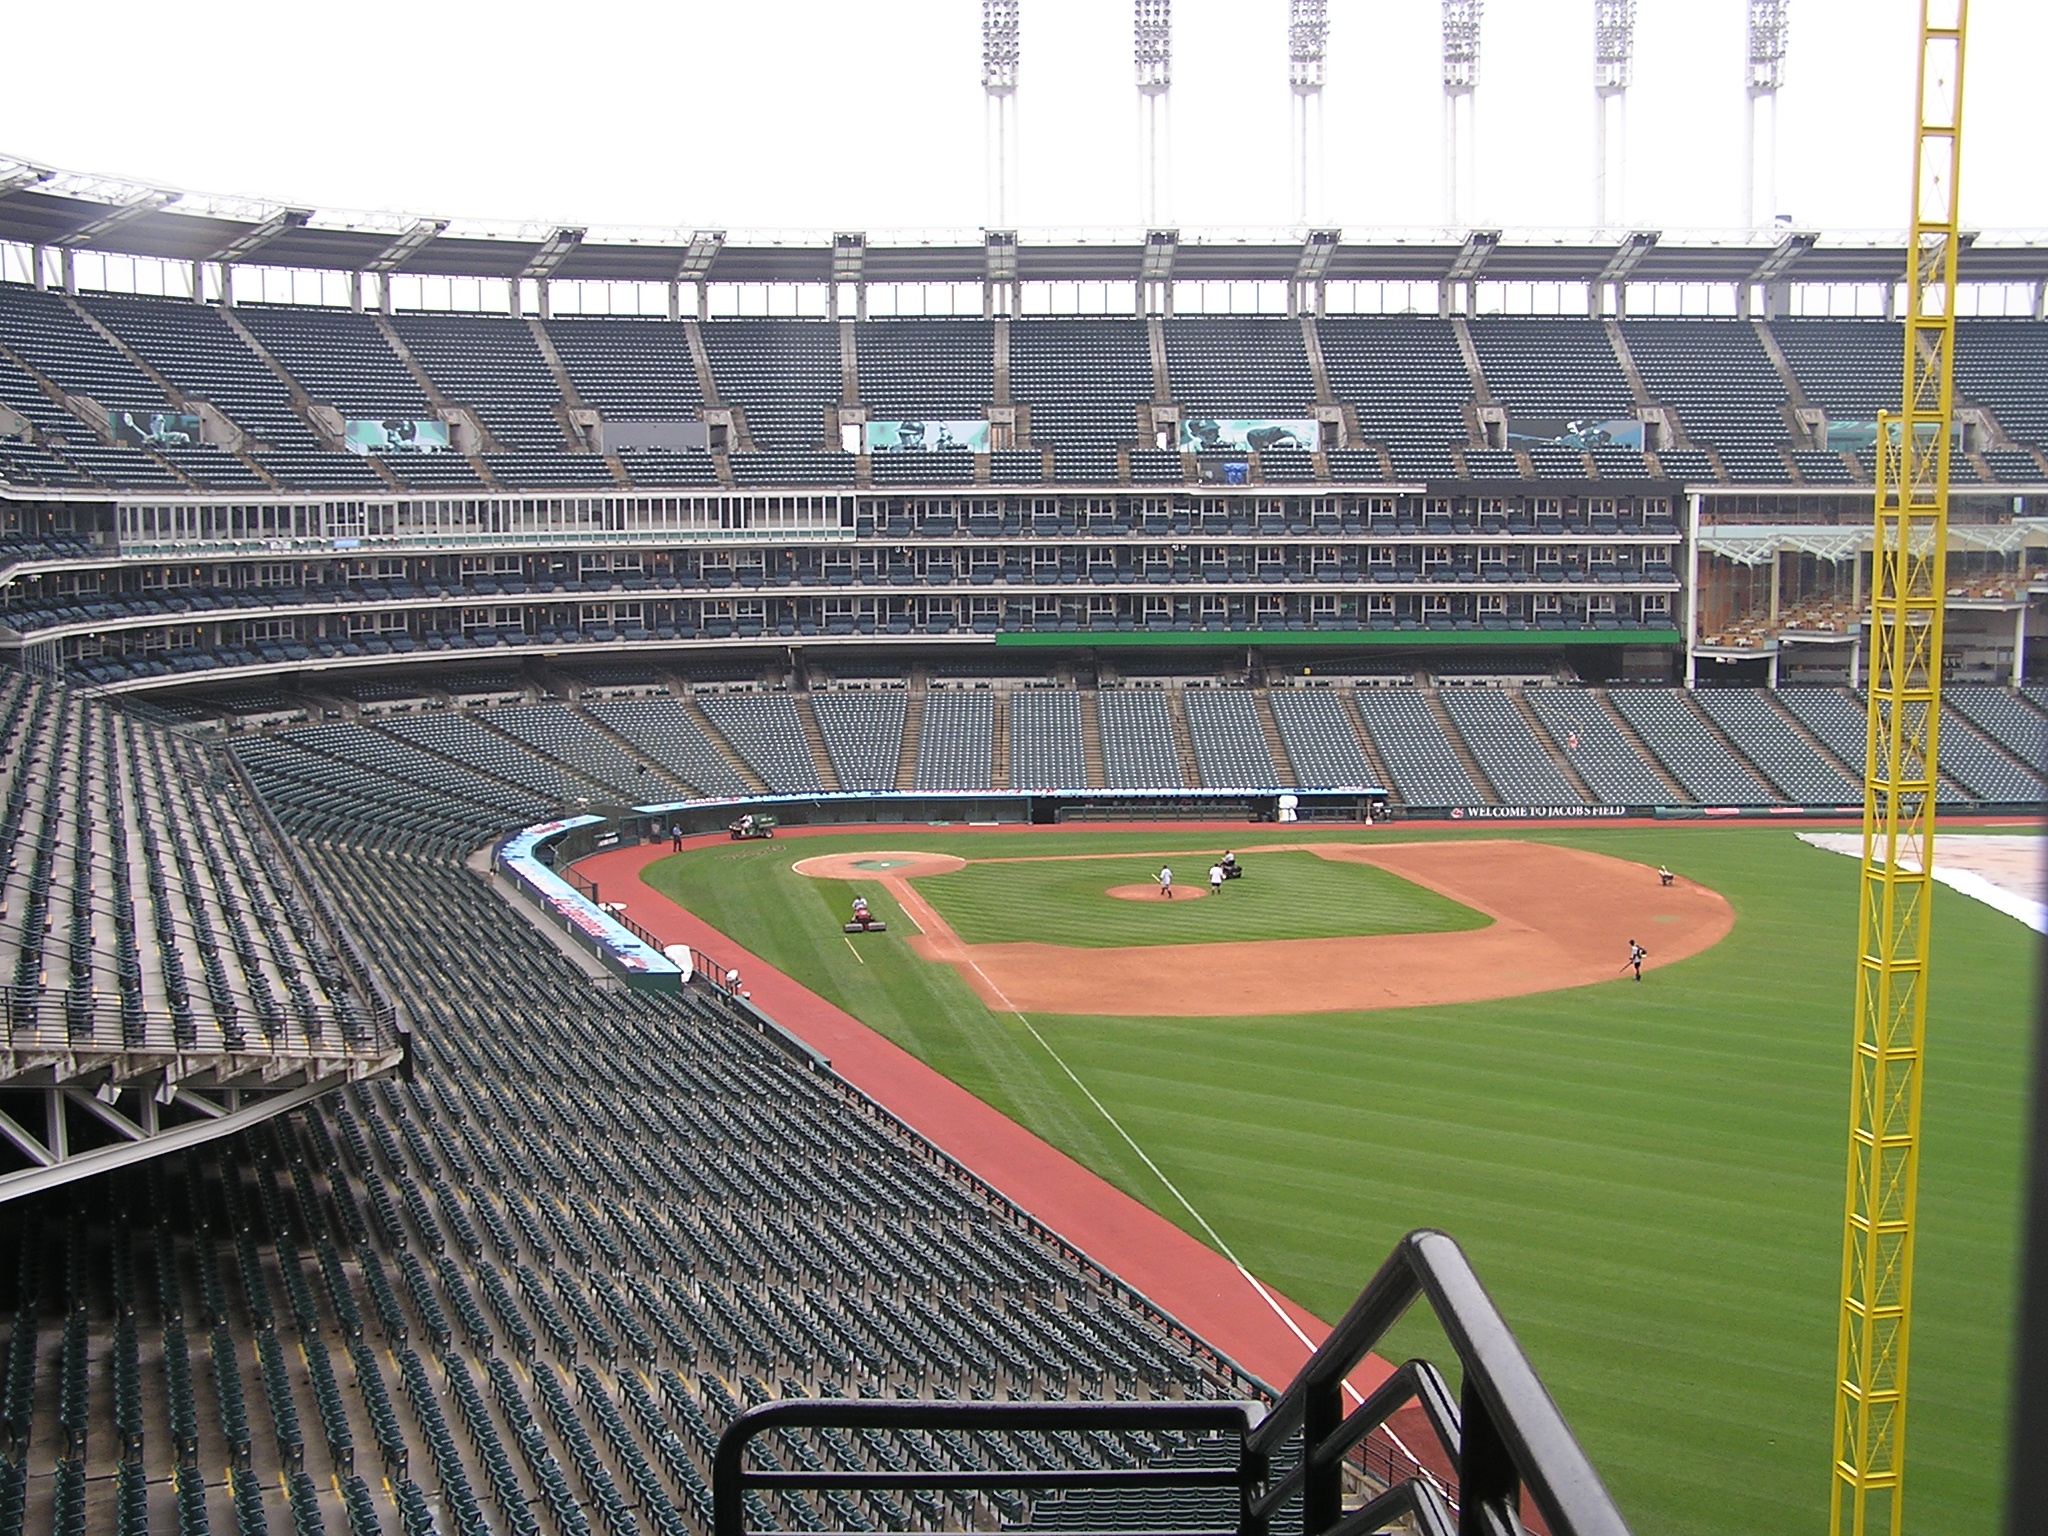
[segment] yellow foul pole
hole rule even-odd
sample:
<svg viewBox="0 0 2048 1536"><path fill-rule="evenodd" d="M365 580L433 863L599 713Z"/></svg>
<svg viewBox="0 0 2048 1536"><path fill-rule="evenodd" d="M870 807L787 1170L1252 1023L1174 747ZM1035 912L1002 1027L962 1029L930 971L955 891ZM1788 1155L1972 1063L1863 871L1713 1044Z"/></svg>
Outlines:
<svg viewBox="0 0 2048 1536"><path fill-rule="evenodd" d="M1831 1536L1901 1536L1914 1236L1934 851L1958 243L1957 201L1967 0L1922 0L1901 413L1880 419L1872 587L1870 679L1852 1096L1832 1477Z"/></svg>

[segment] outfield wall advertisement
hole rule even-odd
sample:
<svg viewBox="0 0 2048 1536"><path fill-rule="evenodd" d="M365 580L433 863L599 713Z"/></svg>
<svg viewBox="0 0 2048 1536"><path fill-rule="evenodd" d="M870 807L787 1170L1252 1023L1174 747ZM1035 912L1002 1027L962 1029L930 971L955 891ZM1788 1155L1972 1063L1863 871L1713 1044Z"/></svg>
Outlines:
<svg viewBox="0 0 2048 1536"><path fill-rule="evenodd" d="M1320 423L1312 419L1247 419L1186 417L1180 423L1179 450L1184 453L1223 452L1249 453L1285 449L1313 452L1320 447Z"/></svg>
<svg viewBox="0 0 2048 1536"><path fill-rule="evenodd" d="M1644 423L1632 418L1607 419L1581 418L1551 419L1540 418L1509 419L1506 425L1507 446L1511 449L1550 446L1579 450L1607 447L1641 450L1645 447Z"/></svg>
<svg viewBox="0 0 2048 1536"><path fill-rule="evenodd" d="M909 420L871 420L865 424L865 445L868 453L961 451L983 454L990 452L990 427L985 419Z"/></svg>
<svg viewBox="0 0 2048 1536"><path fill-rule="evenodd" d="M201 419L195 414L138 412L123 410L110 413L110 428L116 443L139 447L180 447L198 445L201 441Z"/></svg>
<svg viewBox="0 0 2048 1536"><path fill-rule="evenodd" d="M344 424L344 443L347 449L359 455L425 453L444 453L452 451L449 426L441 421L414 419L347 419Z"/></svg>

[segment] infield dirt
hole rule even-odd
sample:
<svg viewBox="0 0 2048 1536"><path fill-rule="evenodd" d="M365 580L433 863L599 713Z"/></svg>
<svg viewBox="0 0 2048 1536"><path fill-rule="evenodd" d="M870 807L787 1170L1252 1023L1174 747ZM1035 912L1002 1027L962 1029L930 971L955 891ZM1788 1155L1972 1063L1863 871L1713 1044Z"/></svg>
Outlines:
<svg viewBox="0 0 2048 1536"><path fill-rule="evenodd" d="M920 957L955 965L981 998L994 1007L1031 1013L1148 1017L1247 1017L1412 1007L1492 1000L1591 984L1620 975L1631 937L1649 948L1647 970L1695 955L1723 939L1734 926L1734 911L1720 894L1681 878L1663 887L1655 869L1585 850L1507 839L1435 843L1283 845L1329 859L1370 863L1492 918L1487 927L1456 932L1089 949L1031 943L965 944L916 886L916 878L960 869L953 856L910 852L828 854L796 862L795 871L814 878L875 881L885 886L921 931L908 940Z"/></svg>

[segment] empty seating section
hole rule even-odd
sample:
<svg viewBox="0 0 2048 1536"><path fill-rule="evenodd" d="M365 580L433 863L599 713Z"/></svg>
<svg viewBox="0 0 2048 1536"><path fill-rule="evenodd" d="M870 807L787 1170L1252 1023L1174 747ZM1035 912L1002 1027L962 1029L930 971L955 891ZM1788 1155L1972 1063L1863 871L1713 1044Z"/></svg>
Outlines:
<svg viewBox="0 0 2048 1536"><path fill-rule="evenodd" d="M252 438L251 451L264 470L287 486L385 488L369 465L326 449L298 414L287 387L228 326L216 308L111 294L88 294L79 299L95 316L189 398L212 404Z"/></svg>
<svg viewBox="0 0 2048 1536"><path fill-rule="evenodd" d="M1651 805L1670 803L1674 798L1672 791L1621 730L1594 694L1579 688L1545 688L1526 691L1523 696L1557 748L1602 804Z"/></svg>
<svg viewBox="0 0 2048 1536"><path fill-rule="evenodd" d="M1536 806L1581 804L1583 798L1564 774L1507 691L1490 688L1457 687L1440 690L1439 698L1476 762L1505 803Z"/></svg>
<svg viewBox="0 0 2048 1536"><path fill-rule="evenodd" d="M1009 732L1010 746L1009 787L1013 789L1086 789L1088 782L1081 699L1077 691L1061 688L1024 688L1009 696Z"/></svg>
<svg viewBox="0 0 2048 1536"><path fill-rule="evenodd" d="M1326 689L1275 689L1270 694L1270 704L1287 754L1299 785L1305 788L1375 786L1377 777L1357 738L1357 734L1338 696Z"/></svg>
<svg viewBox="0 0 2048 1536"><path fill-rule="evenodd" d="M1786 799L1798 804L1846 806L1861 803L1862 788L1814 750L1771 702L1771 695L1762 689L1704 688L1694 691L1693 701L1729 738L1748 761L1769 779Z"/></svg>
<svg viewBox="0 0 2048 1536"><path fill-rule="evenodd" d="M2044 785L2040 770L2048 765L2043 759L2040 727L2025 704L1999 690L1962 688L1944 696L1950 706L1939 737L1941 771L1973 797L1998 804L2035 804L2042 800ZM1963 721L1978 722L1984 723L1975 731ZM2007 746L2003 753L1994 742Z"/></svg>
<svg viewBox="0 0 2048 1536"><path fill-rule="evenodd" d="M701 406L701 390L685 327L665 320L586 317L544 321L548 337L584 404L609 421L681 421L695 419Z"/></svg>
<svg viewBox="0 0 2048 1536"><path fill-rule="evenodd" d="M565 408L558 386L525 321L509 317L404 313L394 316L392 326L416 361L450 402L471 407L500 446L511 450L563 450L567 441L560 414Z"/></svg>
<svg viewBox="0 0 2048 1536"><path fill-rule="evenodd" d="M443 714L395 718L378 726L378 730L467 766L475 766L498 778L525 789L558 807L592 798L597 787L593 781L579 777L555 761L519 745L463 714Z"/></svg>
<svg viewBox="0 0 2048 1536"><path fill-rule="evenodd" d="M993 394L994 345L991 321L964 318L944 320L876 320L857 325L855 348L861 399L874 420L982 419Z"/></svg>
<svg viewBox="0 0 2048 1536"><path fill-rule="evenodd" d="M1770 328L1810 403L1824 410L1831 421L1874 422L1879 411L1897 411L1903 382L1899 326L1874 320L1782 319L1770 321Z"/></svg>
<svg viewBox="0 0 2048 1536"><path fill-rule="evenodd" d="M1949 685L1944 690L1944 701L2024 763L2038 770L2048 768L2048 739L2044 739L2044 728L2048 728L2048 719L2011 690L1981 686Z"/></svg>
<svg viewBox="0 0 2048 1536"><path fill-rule="evenodd" d="M1170 318L1162 322L1169 376L1175 396L1186 414L1290 418L1310 416L1317 396L1299 323L1295 319L1205 318Z"/></svg>
<svg viewBox="0 0 2048 1536"><path fill-rule="evenodd" d="M828 414L841 398L842 386L838 327L827 320L726 319L708 322L699 327L721 398L744 409L751 439L757 448L798 452L818 449L828 441Z"/></svg>
<svg viewBox="0 0 2048 1536"><path fill-rule="evenodd" d="M1666 688L1614 688L1606 695L1614 708L1694 799L1710 805L1759 805L1772 803L1778 798L1745 767L1694 713L1684 693Z"/></svg>
<svg viewBox="0 0 2048 1536"><path fill-rule="evenodd" d="M793 701L783 694L700 695L698 705L720 733L773 792L815 791L823 788Z"/></svg>
<svg viewBox="0 0 2048 1536"><path fill-rule="evenodd" d="M345 417L431 419L436 413L423 391L368 315L341 310L255 305L237 307L236 314L258 341L283 365L316 405L330 406Z"/></svg>
<svg viewBox="0 0 2048 1536"><path fill-rule="evenodd" d="M461 866L455 842L404 855L378 848L379 822L371 817L301 846L326 883L350 896L376 964L397 978L419 1027L412 1074L339 1091L243 1133L0 1209L13 1306L4 1341L7 1454L0 1461L0 1517L21 1530L24 1490L37 1487L54 1529L82 1533L91 1486L111 1528L139 1536L152 1503L181 1536L217 1531L482 1536L684 1536L709 1529L711 1450L738 1411L771 1395L1217 1397L1227 1386L1116 1287L836 1082L794 1062L714 995L656 996L598 989ZM957 1438L785 1432L769 1442L784 1464L854 1470L989 1465ZM864 1491L831 1496L838 1529L932 1529L976 1515L979 1505ZM1069 1447L1081 1466L1125 1465L1175 1453L1175 1444L1089 1436ZM793 1491L757 1505L759 1528L822 1529L820 1507ZM1003 1493L1002 1515L1024 1521L1029 1506Z"/></svg>
<svg viewBox="0 0 2048 1536"><path fill-rule="evenodd" d="M297 1054L371 1047L368 1022L271 844L224 764L193 743L57 686L0 672L0 845L9 851L0 875L0 973L13 1049Z"/></svg>
<svg viewBox="0 0 2048 1536"><path fill-rule="evenodd" d="M1774 449L1788 438L1786 387L1751 324L1670 318L1623 320L1622 333L1651 398L1674 409L1687 436L1697 442L1727 448ZM1701 478L1689 472L1683 478Z"/></svg>
<svg viewBox="0 0 2048 1536"><path fill-rule="evenodd" d="M1355 695L1361 717L1392 782L1389 787L1409 806L1468 806L1486 803L1486 796L1475 783L1423 698L1410 688L1360 688Z"/></svg>
<svg viewBox="0 0 2048 1536"><path fill-rule="evenodd" d="M1867 769L1867 716L1863 704L1843 690L1831 688L1787 687L1777 690L1776 700L1847 766L1859 781ZM1859 787L1857 801L1863 798Z"/></svg>
<svg viewBox="0 0 2048 1536"><path fill-rule="evenodd" d="M2006 434L2016 442L2048 449L2048 395L2041 382L2048 374L2048 341L2040 324L1966 318L1957 321L1956 388L1957 397L1988 408ZM2040 479L2040 465L2033 465L2033 474L2019 473L2012 478Z"/></svg>
<svg viewBox="0 0 2048 1536"><path fill-rule="evenodd" d="M1130 319L1022 319L1011 321L1009 370L1012 399L1029 408L1032 442L1059 451L1096 445L1107 449L1137 440L1140 408L1153 399L1154 383L1145 323ZM1087 460L1062 459L1078 468ZM1115 466L1111 459L1108 478L1114 478ZM1063 469L1058 478L1071 478Z"/></svg>
<svg viewBox="0 0 2048 1536"><path fill-rule="evenodd" d="M716 796L746 793L748 786L678 700L655 698L594 701L583 707L594 719L628 740L635 748L656 760L701 795Z"/></svg>
<svg viewBox="0 0 2048 1536"><path fill-rule="evenodd" d="M1635 405L1628 381L1599 320L1483 317L1469 321L1475 350L1495 400L1507 410L1511 425L1518 418L1592 422L1633 417Z"/></svg>
<svg viewBox="0 0 2048 1536"><path fill-rule="evenodd" d="M592 728L591 724L560 703L483 710L479 718L609 789L632 805L667 799L676 787L638 758Z"/></svg>
<svg viewBox="0 0 2048 1536"><path fill-rule="evenodd" d="M835 773L843 790L894 790L897 781L908 698L902 690L820 692L810 697Z"/></svg>
<svg viewBox="0 0 2048 1536"><path fill-rule="evenodd" d="M1316 322L1327 375L1335 398L1354 407L1363 441L1384 444L1393 456L1397 474L1411 473L1404 465L1426 466L1439 475L1448 472L1450 447L1469 439L1463 408L1474 399L1473 385L1449 321L1407 316L1367 318L1324 318Z"/></svg>
<svg viewBox="0 0 2048 1536"><path fill-rule="evenodd" d="M1110 789L1139 789L1181 787L1183 779L1165 693L1150 689L1103 689L1098 696L1105 783Z"/></svg>
<svg viewBox="0 0 2048 1536"><path fill-rule="evenodd" d="M920 789L986 789L992 782L993 740L993 693L987 688L931 691L924 701L913 787Z"/></svg>
<svg viewBox="0 0 2048 1536"><path fill-rule="evenodd" d="M1279 777L1266 742L1251 693L1239 690L1189 689L1183 694L1190 736L1203 786L1214 788L1269 788L1279 785Z"/></svg>

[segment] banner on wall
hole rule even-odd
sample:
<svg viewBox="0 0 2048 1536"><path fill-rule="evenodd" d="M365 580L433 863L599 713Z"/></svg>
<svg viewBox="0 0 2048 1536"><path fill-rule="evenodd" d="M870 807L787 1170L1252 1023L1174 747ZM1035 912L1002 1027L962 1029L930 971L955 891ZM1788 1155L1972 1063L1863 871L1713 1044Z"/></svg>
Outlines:
<svg viewBox="0 0 2048 1536"><path fill-rule="evenodd" d="M1219 452L1260 452L1289 449L1312 452L1320 446L1320 423L1312 419L1245 419L1184 417L1180 424L1179 451L1186 453Z"/></svg>
<svg viewBox="0 0 2048 1536"><path fill-rule="evenodd" d="M439 421L412 419L347 419L344 424L344 443L349 451L362 455L378 454L444 453L452 451L448 424Z"/></svg>
<svg viewBox="0 0 2048 1536"><path fill-rule="evenodd" d="M1511 419L1505 424L1509 449L1553 446L1576 450L1610 447L1641 451L1645 446L1644 423L1632 418L1608 419L1579 418L1551 419L1533 418Z"/></svg>
<svg viewBox="0 0 2048 1536"><path fill-rule="evenodd" d="M1879 423L1874 420L1829 420L1826 424L1823 446L1827 451L1841 453L1860 453L1874 448L1878 440ZM1952 428L1952 450L1959 450L1963 445L1963 423L1955 423ZM1924 442L1932 442L1933 428L1931 423L1922 426L1918 434ZM1895 422L1892 427L1892 441L1897 441L1898 427Z"/></svg>
<svg viewBox="0 0 2048 1536"><path fill-rule="evenodd" d="M110 413L110 428L117 443L139 447L181 447L198 445L201 441L201 419L194 414L123 411Z"/></svg>
<svg viewBox="0 0 2048 1536"><path fill-rule="evenodd" d="M989 424L985 419L911 420L871 420L865 424L865 442L868 453L963 451L982 455L989 452L990 435Z"/></svg>

